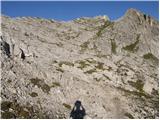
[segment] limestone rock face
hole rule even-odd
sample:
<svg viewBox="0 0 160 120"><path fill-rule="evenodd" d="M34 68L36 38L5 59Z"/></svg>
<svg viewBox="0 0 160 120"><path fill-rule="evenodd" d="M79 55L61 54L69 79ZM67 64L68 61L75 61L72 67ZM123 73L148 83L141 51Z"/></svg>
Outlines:
<svg viewBox="0 0 160 120"><path fill-rule="evenodd" d="M1 16L2 22L2 34L0 42L1 44L1 99L1 118L70 118L70 114L74 105L77 100L81 101L86 113L85 118L158 118L159 113L158 70L158 63L159 59L158 54L159 27L158 26L159 22L153 18L138 11L130 8L123 17L115 21L110 21L106 16L100 16L92 18L79 18L75 20L67 22L28 17L12 18L5 16Z"/></svg>

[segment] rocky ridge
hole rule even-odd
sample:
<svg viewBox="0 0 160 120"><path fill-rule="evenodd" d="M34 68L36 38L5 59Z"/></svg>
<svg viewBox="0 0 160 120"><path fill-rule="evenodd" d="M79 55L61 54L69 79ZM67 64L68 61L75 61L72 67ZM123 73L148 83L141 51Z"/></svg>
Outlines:
<svg viewBox="0 0 160 120"><path fill-rule="evenodd" d="M30 17L12 18L5 16L1 16L1 25L2 29L1 44L1 90L1 112L2 118L68 118L76 100L80 100L86 111L86 118L158 118L159 112L159 95L158 88L159 84L158 75L158 63L159 59L158 54L159 27L158 26L159 22L150 16L149 16L134 9L129 9L123 17L115 21L110 21L108 17L102 16L91 18L86 17L67 22Z"/></svg>

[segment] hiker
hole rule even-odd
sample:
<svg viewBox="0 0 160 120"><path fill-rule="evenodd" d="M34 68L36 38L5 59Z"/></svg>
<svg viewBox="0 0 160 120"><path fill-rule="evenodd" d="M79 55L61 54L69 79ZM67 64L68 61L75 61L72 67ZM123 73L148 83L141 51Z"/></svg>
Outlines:
<svg viewBox="0 0 160 120"><path fill-rule="evenodd" d="M76 101L74 106L70 114L70 117L74 119L83 119L85 115L86 115L85 110L81 103L81 101Z"/></svg>
<svg viewBox="0 0 160 120"><path fill-rule="evenodd" d="M22 49L20 47L21 53L21 57L23 61L25 59L25 55Z"/></svg>

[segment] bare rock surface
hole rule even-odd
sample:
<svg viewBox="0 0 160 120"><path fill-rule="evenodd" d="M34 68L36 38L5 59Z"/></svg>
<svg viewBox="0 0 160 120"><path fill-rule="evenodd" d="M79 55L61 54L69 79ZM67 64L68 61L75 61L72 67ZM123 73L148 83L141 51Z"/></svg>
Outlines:
<svg viewBox="0 0 160 120"><path fill-rule="evenodd" d="M1 45L1 112L2 118L70 118L70 113L74 105L75 101L80 100L85 110L86 114L85 118L95 118L99 119L104 118L158 118L159 113L158 70L158 63L159 59L158 54L158 42L159 38L158 34L159 28L158 26L159 22L153 18L138 11L130 8L123 17L115 21L110 21L108 17L104 16L99 16L92 18L85 17L66 22L29 17L11 18L7 16L1 16L2 23L1 26L2 28Z"/></svg>

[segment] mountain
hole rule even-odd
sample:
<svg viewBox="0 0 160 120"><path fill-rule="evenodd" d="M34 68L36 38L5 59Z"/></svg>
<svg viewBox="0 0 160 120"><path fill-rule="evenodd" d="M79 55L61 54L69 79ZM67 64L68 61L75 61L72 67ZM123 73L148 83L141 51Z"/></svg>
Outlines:
<svg viewBox="0 0 160 120"><path fill-rule="evenodd" d="M20 17L12 18L4 15L0 16L2 21L1 28L2 33L0 42L1 44L1 94L2 101L1 104L1 118L69 118L74 105L79 109L78 106L82 105L86 114L83 118L95 118L99 119L104 118L158 118L159 112L159 82L158 75L159 59L158 55L159 29L159 22L150 16L134 9L129 9L124 16L114 21L109 20L109 17L105 16L97 16L92 18L86 17L78 18L74 20L66 22L34 17Z"/></svg>

